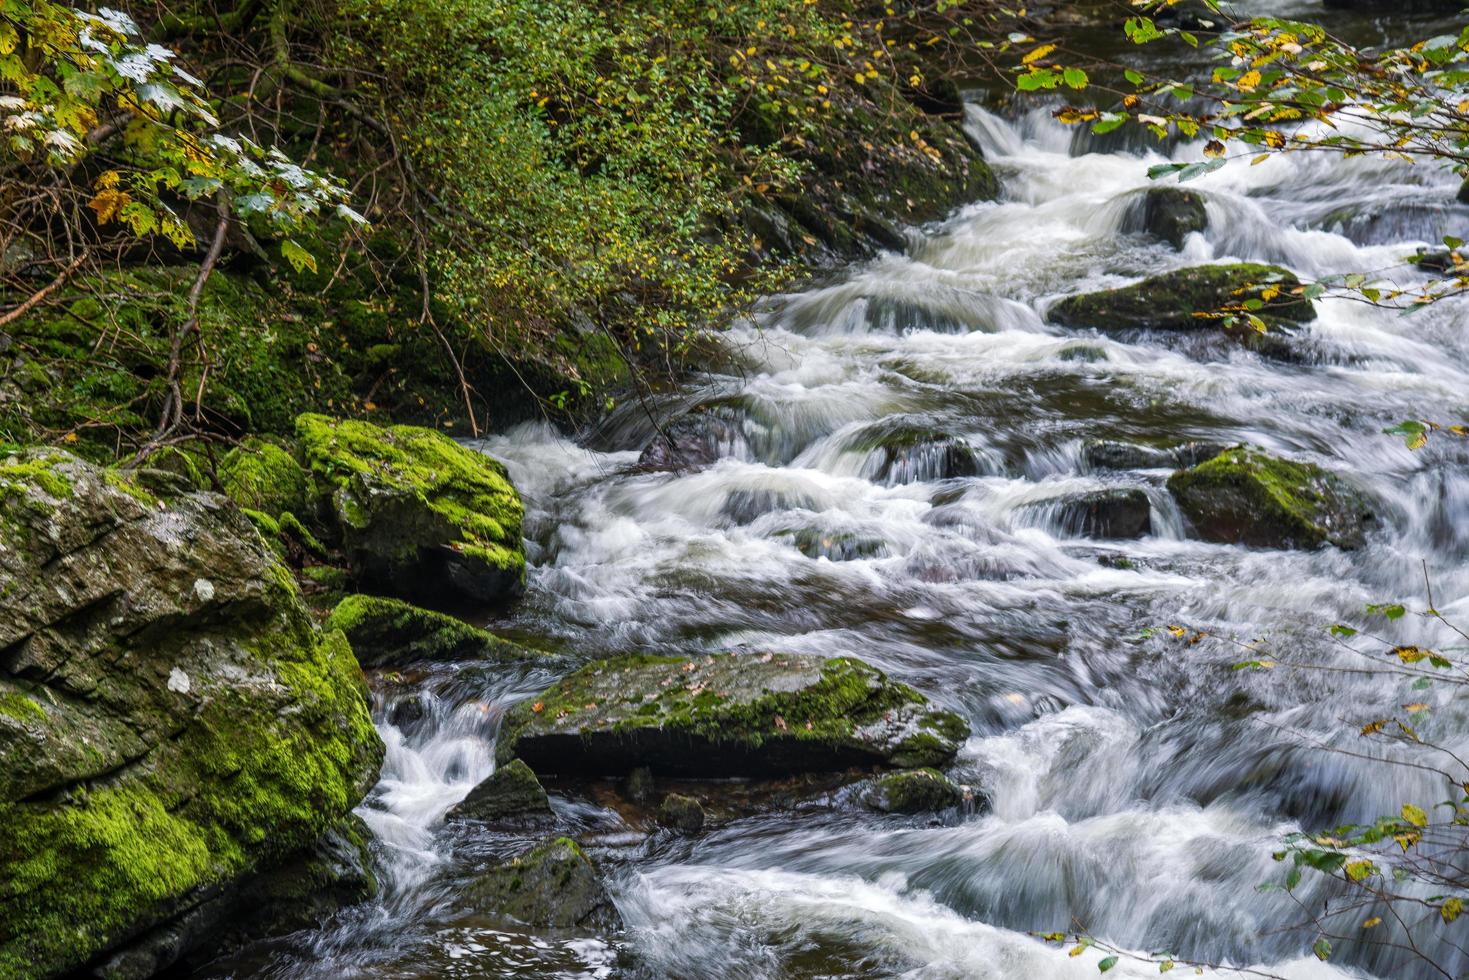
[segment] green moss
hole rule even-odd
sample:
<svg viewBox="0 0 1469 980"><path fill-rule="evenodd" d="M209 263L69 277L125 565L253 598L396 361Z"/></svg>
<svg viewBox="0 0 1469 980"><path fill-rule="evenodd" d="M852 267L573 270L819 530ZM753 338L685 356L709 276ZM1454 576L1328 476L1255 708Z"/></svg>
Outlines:
<svg viewBox="0 0 1469 980"><path fill-rule="evenodd" d="M947 809L962 803L963 795L959 788L937 770L926 767L902 772L887 774L876 779L862 794L863 802L874 809L889 813L910 814Z"/></svg>
<svg viewBox="0 0 1469 980"><path fill-rule="evenodd" d="M1362 498L1342 481L1316 465L1285 460L1251 447L1235 447L1191 468L1178 471L1168 480L1168 487L1195 528L1207 539L1266 547L1315 547L1328 543L1350 548L1361 544L1364 520L1371 519Z"/></svg>
<svg viewBox="0 0 1469 980"><path fill-rule="evenodd" d="M16 692L0 692L0 714L22 723L39 721L44 723L47 719L45 711L37 702L27 695Z"/></svg>
<svg viewBox="0 0 1469 980"><path fill-rule="evenodd" d="M48 497L58 501L70 498L73 492L70 482L56 467L57 463L66 461L66 455L58 452L51 453L43 452L30 454L25 457L12 456L0 461L0 494L29 495L33 489L38 489Z"/></svg>
<svg viewBox="0 0 1469 980"><path fill-rule="evenodd" d="M1292 293L1301 283L1290 271L1275 266L1245 263L1200 266L1172 271L1117 289L1069 297L1052 307L1049 318L1065 326L1114 330L1145 329L1190 330L1216 328L1219 321L1210 315L1226 311L1243 313L1247 304L1262 303L1253 312L1269 324L1298 323L1315 319L1313 303ZM1275 293L1269 300L1263 299L1267 289Z"/></svg>
<svg viewBox="0 0 1469 980"><path fill-rule="evenodd" d="M272 514L291 513L310 513L311 492L307 472L288 450L275 442L264 438L251 437L229 452L220 463L218 470L219 482L223 491L243 507Z"/></svg>

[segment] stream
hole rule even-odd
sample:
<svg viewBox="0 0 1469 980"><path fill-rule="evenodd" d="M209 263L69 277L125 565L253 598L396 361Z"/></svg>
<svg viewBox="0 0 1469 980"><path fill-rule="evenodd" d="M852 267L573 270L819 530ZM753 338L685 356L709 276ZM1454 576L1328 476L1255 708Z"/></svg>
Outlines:
<svg viewBox="0 0 1469 980"><path fill-rule="evenodd" d="M912 233L912 245L767 304L726 338L738 368L653 401L661 421L707 405L729 420L725 459L697 471L649 472L633 465L655 432L642 404L621 405L590 440L575 441L540 423L486 439L481 448L505 461L527 502L528 597L496 629L561 655L516 673L450 663L375 682L376 714L388 751L381 782L359 811L374 832L383 895L319 931L247 951L207 977L1044 978L1097 977L1099 950L1074 957L1030 932L1083 929L1127 951L1173 953L1295 978L1416 978L1422 967L1389 951L1349 945L1322 964L1289 894L1257 888L1284 875L1271 856L1286 833L1394 813L1408 799L1430 807L1444 791L1426 775L1322 750L1316 742L1361 748L1361 722L1423 695L1373 675L1231 670L1247 656L1218 637L1335 662L1329 624L1361 621L1368 602L1424 603L1426 581L1446 618L1469 623L1469 445L1445 436L1414 452L1383 429L1410 418L1457 422L1469 417L1469 307L1447 302L1407 317L1336 297L1320 301L1298 362L1273 361L1235 347L1198 348L1161 335L1128 341L1047 324L1044 312L1056 299L1179 267L1223 260L1281 263L1306 279L1367 269L1415 282L1402 257L1469 227L1453 175L1421 165L1302 156L1236 162L1189 185L1207 195L1209 226L1176 249L1130 230L1148 167L1169 157L1079 136L1036 106L1007 117L971 104L965 125L1003 180L1002 196ZM556 813L602 867L627 930L603 937L506 930L455 907L455 889L486 862L523 849L530 838L443 822L444 813L492 770L496 725L505 708L590 658L634 651L697 653L722 650L857 655L969 718L974 732L949 774L988 802L940 817L880 816L827 789L796 806L757 807L692 838L657 832L608 787L552 788ZM1083 450L1093 441L1247 443L1329 467L1372 496L1379 517L1363 549L1255 550L1192 540L1164 484L1171 468L1101 470ZM1130 541L1085 538L1057 502L1105 488L1140 488L1151 502L1150 532ZM1440 699L1426 724L1446 744L1469 749L1469 702ZM1372 627L1391 642L1454 646L1447 628L1412 616ZM889 438L913 430L972 447L973 471L956 476L948 452ZM1110 976L1157 976L1158 966L1123 959ZM1212 636L1194 645L1173 636L1173 625ZM1171 159L1200 159L1198 145L1182 145ZM1322 897L1309 875L1296 897ZM1461 971L1469 956L1442 952Z"/></svg>

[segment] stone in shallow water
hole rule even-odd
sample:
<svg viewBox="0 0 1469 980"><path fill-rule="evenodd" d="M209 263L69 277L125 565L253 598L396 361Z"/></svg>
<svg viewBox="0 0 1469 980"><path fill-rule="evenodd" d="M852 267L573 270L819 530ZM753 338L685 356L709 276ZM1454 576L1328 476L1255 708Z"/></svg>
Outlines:
<svg viewBox="0 0 1469 980"><path fill-rule="evenodd" d="M742 430L742 417L737 410L727 406L709 406L695 409L666 423L639 456L638 465L646 469L671 471L707 466L725 457L746 458L751 454Z"/></svg>
<svg viewBox="0 0 1469 980"><path fill-rule="evenodd" d="M1236 447L1200 464L1174 473L1167 484L1195 531L1205 540L1271 548L1315 548L1329 543L1345 549L1361 547L1367 527L1374 518L1363 496L1338 477L1314 464L1291 462L1250 447Z"/></svg>
<svg viewBox="0 0 1469 980"><path fill-rule="evenodd" d="M517 759L497 767L493 773L478 785L458 804L448 812L446 819L494 821L512 817L549 816L551 812L547 795L533 771L522 761Z"/></svg>
<svg viewBox="0 0 1469 980"><path fill-rule="evenodd" d="M1063 532L1092 538L1126 539L1143 537L1151 532L1151 504L1145 491L1135 488L1108 488L1063 498L1045 505L1053 512L1055 522Z"/></svg>
<svg viewBox="0 0 1469 980"><path fill-rule="evenodd" d="M620 926L620 919L593 864L575 841L561 837L543 843L521 857L489 869L476 878L459 893L459 900L474 911L497 920L542 928L605 930Z"/></svg>
<svg viewBox="0 0 1469 980"><path fill-rule="evenodd" d="M1188 331L1221 330L1219 320L1209 316L1195 316L1243 306L1248 301L1259 299L1265 304L1254 312L1269 324L1298 323L1313 320L1316 315L1312 302L1291 293L1301 283L1287 270L1273 266L1254 264L1200 266L1171 271L1122 288L1067 297L1051 308L1049 318L1063 326L1096 329L1105 332L1137 330ZM1236 338L1244 344L1250 331L1241 331Z"/></svg>
<svg viewBox="0 0 1469 980"><path fill-rule="evenodd" d="M1181 247L1189 234L1205 230L1209 224L1203 196L1198 193L1181 187L1152 187L1143 194L1141 222L1144 231L1170 244L1176 249Z"/></svg>
<svg viewBox="0 0 1469 980"><path fill-rule="evenodd" d="M639 655L593 662L542 693L517 705L505 719L497 749L502 759L520 757L540 774L620 775L644 765L657 774L694 777L773 776L875 765L904 767L942 764L952 757L968 733L968 724L956 714L935 708L913 688L889 680L882 672L856 659L754 653L718 655L693 659Z"/></svg>
<svg viewBox="0 0 1469 980"><path fill-rule="evenodd" d="M959 787L932 767L913 770L888 774L874 780L862 793L861 798L865 805L880 812L906 814L944 810L963 803L963 793Z"/></svg>
<svg viewBox="0 0 1469 980"><path fill-rule="evenodd" d="M1097 440L1084 444L1081 453L1083 465L1090 470L1126 470L1171 468L1192 466L1214 456L1228 448L1226 444L1207 442L1190 442L1168 448L1161 448L1119 441Z"/></svg>
<svg viewBox="0 0 1469 980"><path fill-rule="evenodd" d="M702 830L706 819L705 811L697 799L683 794L669 794L663 801L658 810L657 819L660 825L683 833L694 834Z"/></svg>

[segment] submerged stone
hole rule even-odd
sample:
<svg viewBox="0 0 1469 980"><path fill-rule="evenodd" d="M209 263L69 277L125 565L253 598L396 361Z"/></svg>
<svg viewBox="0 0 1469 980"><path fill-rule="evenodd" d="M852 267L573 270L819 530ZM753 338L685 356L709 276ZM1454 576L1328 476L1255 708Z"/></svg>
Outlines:
<svg viewBox="0 0 1469 980"><path fill-rule="evenodd" d="M1190 442L1168 448L1162 448L1117 441L1098 440L1083 444L1081 455L1084 466L1090 470L1126 470L1175 468L1192 466L1216 455L1228 448L1225 444L1206 442Z"/></svg>
<svg viewBox="0 0 1469 980"><path fill-rule="evenodd" d="M327 628L344 631L358 660L364 667L397 666L420 661L469 660L521 660L542 655L446 614L421 608L401 600L356 594L344 597L327 620Z"/></svg>
<svg viewBox="0 0 1469 980"><path fill-rule="evenodd" d="M337 420L307 413L296 420L303 454L320 490L331 493L330 506L343 549L358 580L375 589L444 606L457 601L502 602L522 591L525 564L521 532L524 505L500 463L433 430L405 425L381 427L360 420Z"/></svg>
<svg viewBox="0 0 1469 980"><path fill-rule="evenodd" d="M605 930L619 926L620 919L593 864L574 841L561 837L543 843L524 855L484 872L460 892L461 902L480 914L502 921L541 928Z"/></svg>
<svg viewBox="0 0 1469 980"><path fill-rule="evenodd" d="M672 471L709 465L724 457L742 458L749 455L749 448L742 432L742 418L736 410L727 406L709 406L695 409L666 423L639 456L638 465L647 469Z"/></svg>
<svg viewBox="0 0 1469 980"><path fill-rule="evenodd" d="M1220 321L1211 315L1223 311L1241 313L1257 299L1262 305L1250 311L1269 324L1299 323L1313 320L1316 315L1312 302L1292 293L1301 283L1292 273L1279 267L1249 263L1198 266L1165 273L1126 287L1068 297L1051 308L1049 316L1055 322L1068 327L1097 329L1106 332L1137 330L1189 331L1220 330ZM1243 328L1235 338L1246 343L1253 331Z"/></svg>
<svg viewBox="0 0 1469 980"><path fill-rule="evenodd" d="M669 794L662 802L657 813L657 821L661 826L687 834L695 834L702 830L706 820L706 815L703 807L697 799L683 794Z"/></svg>
<svg viewBox="0 0 1469 980"><path fill-rule="evenodd" d="M876 779L861 794L862 802L870 808L887 813L910 814L943 810L956 806L963 802L963 791L935 768L922 768L914 770L887 774Z"/></svg>
<svg viewBox="0 0 1469 980"><path fill-rule="evenodd" d="M276 563L240 510L217 493L188 493L162 500L121 474L45 449L0 460L0 650L0 826L0 976L44 976L70 971L123 948L146 947L185 911L311 847L355 806L376 779L384 748L369 718L364 679L341 632L317 630L288 572ZM201 938L186 931L143 957L161 970Z"/></svg>
<svg viewBox="0 0 1469 980"><path fill-rule="evenodd" d="M659 774L698 777L773 776L875 765L906 767L942 764L954 755L969 729L960 716L934 707L920 694L859 660L783 654L722 654L694 659L640 655L593 662L542 693L516 706L506 717L498 745L501 758L520 757L542 774L619 775L644 765Z"/></svg>
<svg viewBox="0 0 1469 980"><path fill-rule="evenodd" d="M1064 533L1096 538L1128 539L1146 536L1151 530L1151 503L1145 491L1137 488L1107 488L1061 498L1037 506L1048 513L1058 530Z"/></svg>
<svg viewBox="0 0 1469 980"><path fill-rule="evenodd" d="M1175 472L1167 484L1196 533L1205 540L1271 548L1315 548L1329 543L1345 549L1360 547L1373 516L1363 496L1337 476L1313 464L1288 461L1250 447L1235 447L1195 466Z"/></svg>
<svg viewBox="0 0 1469 980"><path fill-rule="evenodd" d="M516 759L497 767L492 774L470 791L468 795L447 814L447 820L479 820L488 822L514 817L546 816L551 813L547 795L533 771L523 761Z"/></svg>
<svg viewBox="0 0 1469 980"><path fill-rule="evenodd" d="M850 561L884 556L887 551L886 543L882 539L846 532L826 531L819 528L804 528L794 531L782 532L780 536L789 539L796 549L812 559L826 558L831 561Z"/></svg>

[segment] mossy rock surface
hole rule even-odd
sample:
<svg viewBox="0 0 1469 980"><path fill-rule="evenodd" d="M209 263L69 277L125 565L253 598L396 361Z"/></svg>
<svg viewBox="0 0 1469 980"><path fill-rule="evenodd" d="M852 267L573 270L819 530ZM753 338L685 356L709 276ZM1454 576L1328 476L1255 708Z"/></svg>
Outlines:
<svg viewBox="0 0 1469 980"><path fill-rule="evenodd" d="M1206 541L1272 548L1315 548L1329 543L1347 549L1360 547L1373 516L1365 499L1342 479L1314 464L1287 461L1251 447L1235 447L1195 466L1175 472L1167 486L1196 532Z"/></svg>
<svg viewBox="0 0 1469 980"><path fill-rule="evenodd" d="M694 834L702 830L706 821L706 815L703 807L699 801L693 797L681 794L668 794L661 803L656 815L657 821L663 827L683 833Z"/></svg>
<svg viewBox="0 0 1469 980"><path fill-rule="evenodd" d="M475 911L494 920L542 928L606 930L620 925L620 919L592 862L574 841L563 837L545 842L519 858L489 869L460 891L459 901Z"/></svg>
<svg viewBox="0 0 1469 980"><path fill-rule="evenodd" d="M395 666L424 661L467 660L522 660L546 655L503 639L488 631L474 627L450 615L419 607L402 600L355 594L344 597L326 622L327 629L338 629L346 634L359 661L364 667Z"/></svg>
<svg viewBox="0 0 1469 980"><path fill-rule="evenodd" d="M620 775L644 766L659 774L695 777L772 776L876 765L907 767L942 764L952 757L970 730L960 716L934 707L914 688L889 680L882 672L856 659L754 653L724 654L694 659L640 655L593 662L548 690L518 705L507 717L497 746L502 758L520 757L541 774Z"/></svg>
<svg viewBox="0 0 1469 980"><path fill-rule="evenodd" d="M274 517L287 512L298 515L312 515L314 508L314 494L308 473L283 441L251 436L224 456L218 467L219 482L223 491L245 509L262 512Z"/></svg>
<svg viewBox="0 0 1469 980"><path fill-rule="evenodd" d="M1264 304L1252 311L1267 323L1288 324L1312 321L1316 315L1312 302L1291 293L1301 283L1291 272L1276 266L1244 263L1238 264L1197 266L1165 273L1122 288L1068 297L1055 305L1048 314L1051 320L1066 327L1093 328L1105 332L1136 330L1197 331L1221 329L1219 320L1209 315L1227 310L1242 314L1246 304L1258 299Z"/></svg>
<svg viewBox="0 0 1469 980"><path fill-rule="evenodd" d="M492 774L470 791L469 795L446 814L449 820L478 820L490 822L513 818L531 818L551 815L547 794L534 773L523 761L516 759L497 767Z"/></svg>
<svg viewBox="0 0 1469 980"><path fill-rule="evenodd" d="M887 774L877 778L863 791L861 798L864 804L873 809L887 813L911 814L944 810L963 803L963 791L941 773L931 767L913 770Z"/></svg>
<svg viewBox="0 0 1469 980"><path fill-rule="evenodd" d="M76 969L166 923L198 902L311 846L357 804L376 778L384 750L369 717L364 680L343 634L316 629L289 574L275 562L241 512L219 494L188 493L164 501L121 475L56 451L38 450L0 460L0 646L8 653L0 667L0 922L0 976L50 975Z"/></svg>
<svg viewBox="0 0 1469 980"><path fill-rule="evenodd" d="M367 422L307 414L298 417L296 428L305 461L322 493L330 493L330 508L343 546L356 578L373 589L439 605L461 602L500 603L523 590L525 563L521 531L524 507L502 464L431 429L403 425L382 427Z"/></svg>

